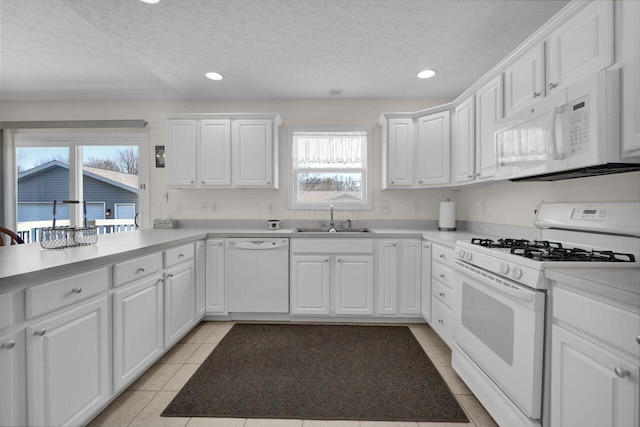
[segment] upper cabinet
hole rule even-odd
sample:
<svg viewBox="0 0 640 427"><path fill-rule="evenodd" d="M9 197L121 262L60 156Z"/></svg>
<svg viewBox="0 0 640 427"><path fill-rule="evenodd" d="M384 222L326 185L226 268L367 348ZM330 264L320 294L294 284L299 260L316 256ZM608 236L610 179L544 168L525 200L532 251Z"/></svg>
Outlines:
<svg viewBox="0 0 640 427"><path fill-rule="evenodd" d="M167 186L175 188L278 188L278 154L280 117L276 114L199 114L197 115L178 115L165 117Z"/></svg>
<svg viewBox="0 0 640 427"><path fill-rule="evenodd" d="M621 29L622 59L622 106L623 110L622 119L622 146L623 152L628 153L640 150L640 24L640 2L636 1L621 2L622 9L621 14Z"/></svg>
<svg viewBox="0 0 640 427"><path fill-rule="evenodd" d="M467 182L473 180L475 176L475 155L474 151L475 143L475 126L474 97L471 96L456 107L455 111L454 130L455 140L454 144L455 158L454 162L455 166L455 183L461 183Z"/></svg>
<svg viewBox="0 0 640 427"><path fill-rule="evenodd" d="M404 118L388 117L384 113L380 120L382 131L382 170L382 189L399 188L423 188L446 185L450 182L450 111L446 109L432 114L424 113L411 114Z"/></svg>
<svg viewBox="0 0 640 427"><path fill-rule="evenodd" d="M475 110L476 116L476 130L475 134L476 138L475 149L475 169L474 176L476 180L486 180L494 177L496 168L496 156L494 138L494 129L497 122L503 118L503 76L500 74L479 89L475 96L476 106Z"/></svg>
<svg viewBox="0 0 640 427"><path fill-rule="evenodd" d="M542 42L523 53L505 68L505 112L507 116L530 105L538 99L561 89L611 65L614 60L614 32L613 1L592 1L570 17L547 36Z"/></svg>

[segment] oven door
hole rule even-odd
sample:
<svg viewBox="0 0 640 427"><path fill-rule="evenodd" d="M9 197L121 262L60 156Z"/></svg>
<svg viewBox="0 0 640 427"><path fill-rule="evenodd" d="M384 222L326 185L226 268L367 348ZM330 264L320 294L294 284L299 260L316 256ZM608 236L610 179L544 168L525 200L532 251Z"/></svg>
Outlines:
<svg viewBox="0 0 640 427"><path fill-rule="evenodd" d="M544 316L545 294L483 270L456 259L454 265L457 288L460 292L456 302L458 315L454 327L454 339L456 343L529 418L539 419L541 415L543 350L544 340Z"/></svg>

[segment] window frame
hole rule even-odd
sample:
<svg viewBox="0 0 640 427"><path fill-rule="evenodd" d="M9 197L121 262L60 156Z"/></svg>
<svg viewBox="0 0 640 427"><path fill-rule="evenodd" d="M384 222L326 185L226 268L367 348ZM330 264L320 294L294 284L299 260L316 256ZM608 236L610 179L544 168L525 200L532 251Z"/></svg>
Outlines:
<svg viewBox="0 0 640 427"><path fill-rule="evenodd" d="M288 132L288 136L290 159L289 171L290 175L288 210L326 210L332 205L335 210L372 210L372 164L371 160L373 153L372 130L370 127L351 126L307 126L303 127L289 127ZM364 162L364 166L360 168L339 168L334 167L330 168L298 168L296 165L296 149L294 146L294 134L299 132L364 132L366 136L365 152L363 154ZM299 182L297 178L298 174L301 170L310 172L325 173L362 173L362 184L364 188L362 190L363 200L358 202L327 201L302 203L298 200Z"/></svg>
<svg viewBox="0 0 640 427"><path fill-rule="evenodd" d="M138 198L139 228L149 228L149 196L148 192L149 172L149 138L147 132L115 132L111 130L107 132L98 132L89 129L75 132L71 132L67 129L60 131L52 129L46 131L38 130L37 131L16 129L13 137L12 154L4 159L5 165L11 161L11 167L4 168L7 172L12 171L16 172L13 176L3 176L3 179L9 179L13 181L15 194L7 199L16 201L8 203L4 206L5 214L5 219L13 217L17 223L17 149L21 147L69 147L69 161L82 165L82 146L138 146ZM82 200L83 187L75 175L82 174L82 168L78 169L76 164L75 171L70 170L70 198ZM71 224L80 224L83 219L82 207L79 205L69 211ZM16 215L6 215L6 210L13 210ZM15 229L18 224L9 224Z"/></svg>

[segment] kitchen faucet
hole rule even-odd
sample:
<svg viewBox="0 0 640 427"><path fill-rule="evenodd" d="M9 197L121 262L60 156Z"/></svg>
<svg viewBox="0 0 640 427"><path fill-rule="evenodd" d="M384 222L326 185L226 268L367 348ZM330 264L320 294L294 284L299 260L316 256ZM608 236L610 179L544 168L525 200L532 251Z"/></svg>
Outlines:
<svg viewBox="0 0 640 427"><path fill-rule="evenodd" d="M329 228L330 230L335 228L334 225L334 212L333 204L331 204L330 207L330 221Z"/></svg>

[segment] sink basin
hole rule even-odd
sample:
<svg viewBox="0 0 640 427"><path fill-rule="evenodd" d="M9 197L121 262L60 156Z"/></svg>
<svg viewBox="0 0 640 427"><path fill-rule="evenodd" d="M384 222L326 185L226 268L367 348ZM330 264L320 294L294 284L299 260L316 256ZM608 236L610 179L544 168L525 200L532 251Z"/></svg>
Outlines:
<svg viewBox="0 0 640 427"><path fill-rule="evenodd" d="M335 229L331 232L329 229L315 228L297 228L292 231L298 233L331 233L350 234L371 233L375 233L369 228L362 228L340 229Z"/></svg>

